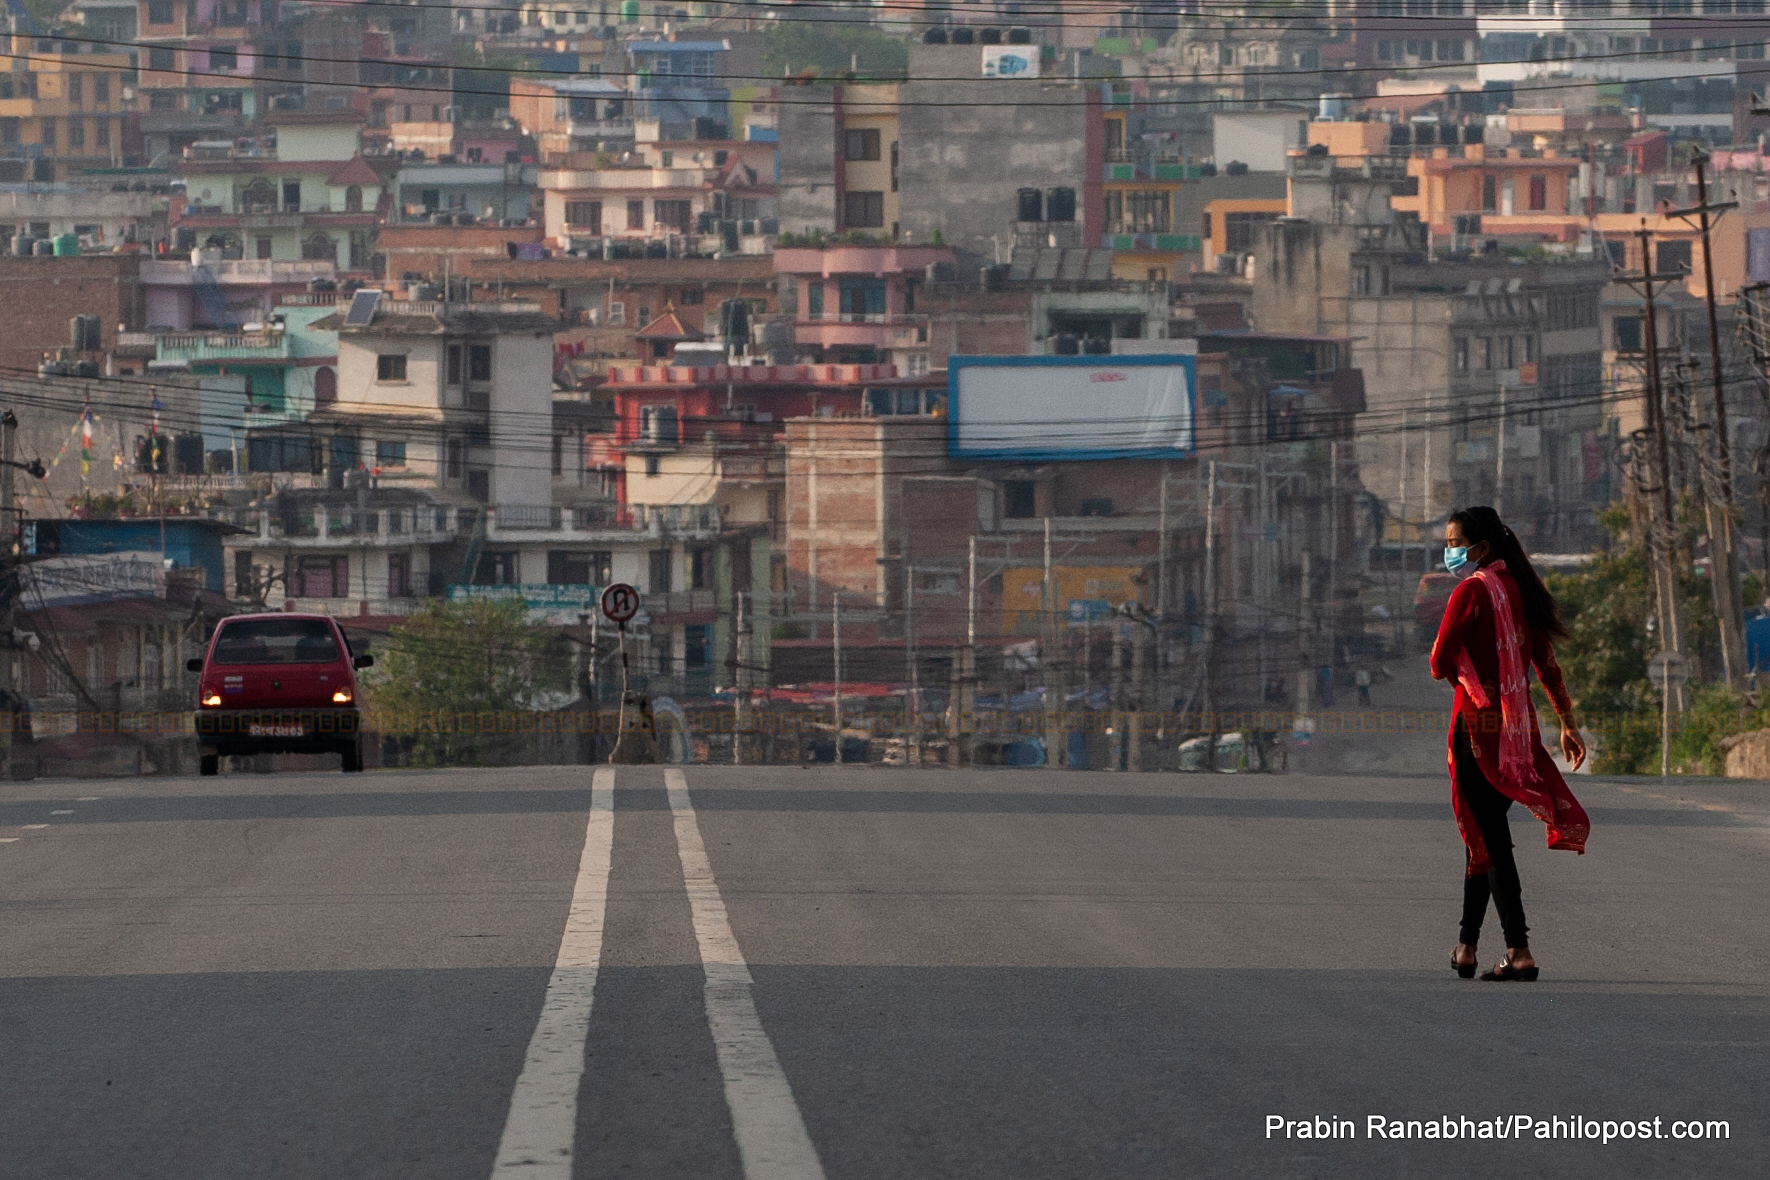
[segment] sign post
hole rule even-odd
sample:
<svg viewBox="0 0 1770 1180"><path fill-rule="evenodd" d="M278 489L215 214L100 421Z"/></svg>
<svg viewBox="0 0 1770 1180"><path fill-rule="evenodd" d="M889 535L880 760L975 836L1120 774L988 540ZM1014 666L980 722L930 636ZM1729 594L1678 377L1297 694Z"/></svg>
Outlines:
<svg viewBox="0 0 1770 1180"><path fill-rule="evenodd" d="M1650 682L1662 693L1662 781L1669 776L1669 698L1688 680L1688 661L1680 652L1667 650L1656 654L1650 659L1648 671Z"/></svg>
<svg viewBox="0 0 1770 1180"><path fill-rule="evenodd" d="M625 717L628 694L628 657L625 642L626 625L638 612L640 601L639 593L631 585L616 582L605 589L600 600L600 608L603 615L617 624L621 659L621 701L618 715L617 738L610 755L610 764L615 763L622 744L626 739Z"/></svg>

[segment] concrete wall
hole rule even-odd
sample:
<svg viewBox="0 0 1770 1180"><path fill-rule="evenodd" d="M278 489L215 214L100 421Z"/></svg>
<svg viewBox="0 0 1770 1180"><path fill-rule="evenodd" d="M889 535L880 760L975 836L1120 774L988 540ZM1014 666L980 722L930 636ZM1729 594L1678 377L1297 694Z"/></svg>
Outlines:
<svg viewBox="0 0 1770 1180"><path fill-rule="evenodd" d="M793 103L780 106L778 206L781 231L801 234L810 230L835 231L837 224L838 146L836 139L836 108L834 87L821 86L792 89Z"/></svg>
<svg viewBox="0 0 1770 1180"><path fill-rule="evenodd" d="M1285 172L1288 151L1303 144L1310 116L1300 111L1248 111L1235 113L1221 113L1213 115L1213 141L1216 161L1220 169L1231 162L1246 163L1251 171L1277 173Z"/></svg>
<svg viewBox="0 0 1770 1180"><path fill-rule="evenodd" d="M133 332L143 328L146 291L139 281L141 254L105 254L74 257L0 257L0 375L34 374L43 354L70 344L70 319L79 314L97 314L105 351L114 347L119 324Z"/></svg>
<svg viewBox="0 0 1770 1180"><path fill-rule="evenodd" d="M491 404L492 465L490 484L492 502L507 504L542 505L551 504L551 448L552 341L549 334L501 334L494 340Z"/></svg>
<svg viewBox="0 0 1770 1180"><path fill-rule="evenodd" d="M1077 191L1077 217L1099 233L1099 135L1089 135L1089 120L1098 121L1098 107L1087 102L1088 90L1068 83L996 80L981 78L981 45L917 46L911 47L909 76L943 79L977 77L977 81L910 82L901 87L899 192L901 229L915 243L927 243L938 228L947 244L986 260L1011 252L1018 189L1069 186Z"/></svg>

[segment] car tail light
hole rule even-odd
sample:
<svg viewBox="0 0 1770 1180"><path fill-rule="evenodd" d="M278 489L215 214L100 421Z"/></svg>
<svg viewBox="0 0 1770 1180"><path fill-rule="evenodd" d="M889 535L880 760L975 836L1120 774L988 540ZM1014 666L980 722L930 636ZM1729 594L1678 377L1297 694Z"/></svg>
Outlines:
<svg viewBox="0 0 1770 1180"><path fill-rule="evenodd" d="M219 707L222 703L222 697L217 691L210 689L204 691L201 698L201 705L205 707Z"/></svg>
<svg viewBox="0 0 1770 1180"><path fill-rule="evenodd" d="M351 703L353 699L352 691L348 688L341 688L334 691L332 698L334 703Z"/></svg>

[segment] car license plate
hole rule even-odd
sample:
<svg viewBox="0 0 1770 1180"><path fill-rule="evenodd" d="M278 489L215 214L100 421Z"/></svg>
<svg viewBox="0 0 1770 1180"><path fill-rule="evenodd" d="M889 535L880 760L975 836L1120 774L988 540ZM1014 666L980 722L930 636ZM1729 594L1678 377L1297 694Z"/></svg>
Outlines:
<svg viewBox="0 0 1770 1180"><path fill-rule="evenodd" d="M248 736L271 737L304 737L304 728L300 725L252 724L248 728Z"/></svg>

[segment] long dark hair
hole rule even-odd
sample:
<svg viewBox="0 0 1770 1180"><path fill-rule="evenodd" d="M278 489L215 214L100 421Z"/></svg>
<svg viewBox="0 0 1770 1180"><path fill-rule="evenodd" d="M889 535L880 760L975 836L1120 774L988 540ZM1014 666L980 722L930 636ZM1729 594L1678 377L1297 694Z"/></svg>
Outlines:
<svg viewBox="0 0 1770 1180"><path fill-rule="evenodd" d="M1502 560L1519 585L1525 622L1534 631L1555 639L1566 638L1567 632L1559 617L1558 604L1537 573L1513 531L1504 524L1496 510L1488 506L1473 506L1451 513L1448 520L1458 523L1469 548L1487 541L1491 558Z"/></svg>

